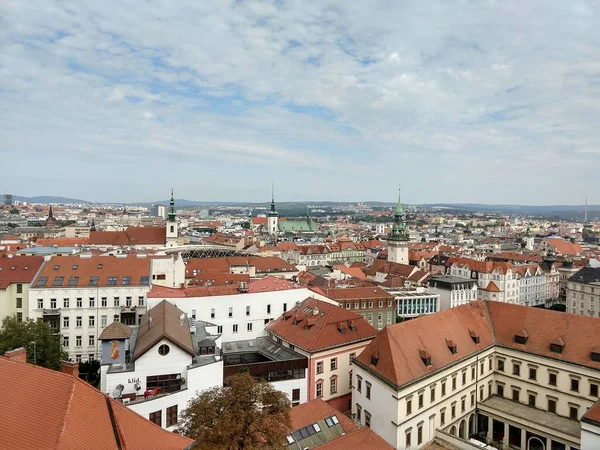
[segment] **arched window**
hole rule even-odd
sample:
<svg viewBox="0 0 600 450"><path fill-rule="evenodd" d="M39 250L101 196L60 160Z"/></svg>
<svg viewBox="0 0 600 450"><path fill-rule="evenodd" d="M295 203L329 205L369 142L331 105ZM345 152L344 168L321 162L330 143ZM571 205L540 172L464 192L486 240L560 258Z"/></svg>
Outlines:
<svg viewBox="0 0 600 450"><path fill-rule="evenodd" d="M174 227L172 224L170 227L170 232L173 233L174 233Z"/></svg>

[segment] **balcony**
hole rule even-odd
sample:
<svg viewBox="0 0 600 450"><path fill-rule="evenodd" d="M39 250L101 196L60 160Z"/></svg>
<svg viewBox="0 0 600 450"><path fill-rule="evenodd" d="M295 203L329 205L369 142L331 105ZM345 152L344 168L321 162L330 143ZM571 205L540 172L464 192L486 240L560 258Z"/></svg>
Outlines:
<svg viewBox="0 0 600 450"><path fill-rule="evenodd" d="M43 313L42 311L43 316L59 316L61 313L61 309L59 308L54 308L52 309L43 309Z"/></svg>
<svg viewBox="0 0 600 450"><path fill-rule="evenodd" d="M135 306L121 306L121 313L135 313L137 308L137 306L133 305Z"/></svg>

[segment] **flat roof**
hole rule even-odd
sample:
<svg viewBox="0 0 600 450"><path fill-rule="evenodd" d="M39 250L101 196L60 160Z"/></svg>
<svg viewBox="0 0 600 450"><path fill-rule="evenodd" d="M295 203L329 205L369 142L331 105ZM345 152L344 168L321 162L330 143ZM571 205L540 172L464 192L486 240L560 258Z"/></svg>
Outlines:
<svg viewBox="0 0 600 450"><path fill-rule="evenodd" d="M20 255L24 254L39 255L47 255L60 253L61 254L73 254L81 252L81 248L77 247L29 247L17 251L16 254Z"/></svg>
<svg viewBox="0 0 600 450"><path fill-rule="evenodd" d="M515 422L526 426L527 423L535 424L529 428L544 428L551 431L556 431L570 436L578 440L580 437L580 422L563 417L529 406L525 404L494 395L480 403L479 406L483 411L498 412Z"/></svg>
<svg viewBox="0 0 600 450"><path fill-rule="evenodd" d="M434 276L430 278L430 282L432 281L436 281L448 283L453 284L468 283L468 282L472 283L476 283L477 281L476 279L447 275L437 275L439 276Z"/></svg>
<svg viewBox="0 0 600 450"><path fill-rule="evenodd" d="M266 357L275 361L280 361L301 359L305 359L306 357L286 347L267 337L257 337L259 338L249 340L233 341L227 342L222 344L222 350L223 356L235 354L252 353L259 353Z"/></svg>

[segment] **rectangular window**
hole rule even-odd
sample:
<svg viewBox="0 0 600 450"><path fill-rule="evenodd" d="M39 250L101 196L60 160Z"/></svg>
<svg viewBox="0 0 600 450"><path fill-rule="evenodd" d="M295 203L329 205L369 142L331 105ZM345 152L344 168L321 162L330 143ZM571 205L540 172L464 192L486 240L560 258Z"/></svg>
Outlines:
<svg viewBox="0 0 600 450"><path fill-rule="evenodd" d="M93 316L89 316L89 327L94 327L95 325L95 317Z"/></svg>
<svg viewBox="0 0 600 450"><path fill-rule="evenodd" d="M412 399L407 399L406 401L406 405L407 415L410 415L412 412Z"/></svg>
<svg viewBox="0 0 600 450"><path fill-rule="evenodd" d="M233 307L229 307L228 310L228 317L231 318L233 317Z"/></svg>
<svg viewBox="0 0 600 450"><path fill-rule="evenodd" d="M234 324L233 327L233 333L237 333L238 331L238 324Z"/></svg>
<svg viewBox="0 0 600 450"><path fill-rule="evenodd" d="M537 369L535 368L530 367L529 370L529 379L534 381L537 380Z"/></svg>
<svg viewBox="0 0 600 450"><path fill-rule="evenodd" d="M76 327L82 327L82 316L77 316L76 319Z"/></svg>
<svg viewBox="0 0 600 450"><path fill-rule="evenodd" d="M122 276L122 285L131 285L131 277L124 276L123 278Z"/></svg>
<svg viewBox="0 0 600 450"><path fill-rule="evenodd" d="M138 306L144 306L144 296L139 296L138 299ZM194 320L195 319L195 315L193 315Z"/></svg>
<svg viewBox="0 0 600 450"><path fill-rule="evenodd" d="M252 332L253 325L252 323L248 323L247 326L247 330L248 332Z"/></svg>
<svg viewBox="0 0 600 450"><path fill-rule="evenodd" d="M462 372L462 385L464 386L466 383L466 372Z"/></svg>
<svg viewBox="0 0 600 450"><path fill-rule="evenodd" d="M166 410L166 426L168 427L177 425L178 421L178 405L173 405L175 406L168 407Z"/></svg>
<svg viewBox="0 0 600 450"><path fill-rule="evenodd" d="M69 336L63 336L63 345L64 347L68 347L69 345Z"/></svg>
<svg viewBox="0 0 600 450"><path fill-rule="evenodd" d="M287 312L287 303L283 303L283 312Z"/></svg>
<svg viewBox="0 0 600 450"><path fill-rule="evenodd" d="M535 407L536 405L536 396L533 394L529 394L528 397L528 405L532 407Z"/></svg>
<svg viewBox="0 0 600 450"><path fill-rule="evenodd" d="M570 390L575 392L579 392L579 380L577 379L573 379L572 377L571 381L571 385Z"/></svg>
<svg viewBox="0 0 600 450"><path fill-rule="evenodd" d="M455 403L451 405L451 419L454 419L456 415L456 405Z"/></svg>
<svg viewBox="0 0 600 450"><path fill-rule="evenodd" d="M552 413L556 413L556 401L551 399L548 399L548 411Z"/></svg>
<svg viewBox="0 0 600 450"><path fill-rule="evenodd" d="M215 308L211 308L210 316L212 320L213 319L215 318Z"/></svg>
<svg viewBox="0 0 600 450"><path fill-rule="evenodd" d="M89 280L88 286L97 286L98 284L99 277L97 276L91 276Z"/></svg>
<svg viewBox="0 0 600 450"><path fill-rule="evenodd" d="M365 426L369 427L370 428L371 419L371 415L366 409L365 412Z"/></svg>
<svg viewBox="0 0 600 450"><path fill-rule="evenodd" d="M118 277L109 277L108 280L107 284L110 285L116 285L117 283Z"/></svg>
<svg viewBox="0 0 600 450"><path fill-rule="evenodd" d="M410 430L406 432L405 439L405 447L408 448L411 446L411 432Z"/></svg>
<svg viewBox="0 0 600 450"><path fill-rule="evenodd" d="M17 309L21 309L22 307L22 298L18 297L20 298L16 298L16 307Z"/></svg>
<svg viewBox="0 0 600 450"><path fill-rule="evenodd" d="M132 297L128 296L126 298L126 305L127 307L131 307L132 305Z"/></svg>
<svg viewBox="0 0 600 450"><path fill-rule="evenodd" d="M367 399L371 399L371 387L372 387L371 383L367 382L365 382L366 390L366 397Z"/></svg>
<svg viewBox="0 0 600 450"><path fill-rule="evenodd" d="M590 383L590 396L597 397L598 397L598 385L593 383Z"/></svg>
<svg viewBox="0 0 600 450"><path fill-rule="evenodd" d="M466 400L463 396L463 398L461 398L461 413L464 413L466 408Z"/></svg>
<svg viewBox="0 0 600 450"><path fill-rule="evenodd" d="M292 390L292 401L295 402L299 402L300 400L300 389L298 388Z"/></svg>
<svg viewBox="0 0 600 450"><path fill-rule="evenodd" d="M357 390L358 392L362 392L362 377L357 375Z"/></svg>
<svg viewBox="0 0 600 450"><path fill-rule="evenodd" d="M250 306L246 306L246 316L250 316Z"/></svg>
<svg viewBox="0 0 600 450"><path fill-rule="evenodd" d="M106 327L107 325L107 315L102 315L101 318L101 325L102 327Z"/></svg>
<svg viewBox="0 0 600 450"><path fill-rule="evenodd" d="M519 395L519 390L513 388L512 391L512 400L518 402L520 400Z"/></svg>
<svg viewBox="0 0 600 450"><path fill-rule="evenodd" d="M89 335L88 338L88 345L90 346L94 346L95 344L95 336L93 335Z"/></svg>
<svg viewBox="0 0 600 450"><path fill-rule="evenodd" d="M162 410L158 410L160 411L153 412L149 414L149 420L159 426L162 426Z"/></svg>
<svg viewBox="0 0 600 450"><path fill-rule="evenodd" d="M330 370L337 370L337 358L332 358L330 361Z"/></svg>
<svg viewBox="0 0 600 450"><path fill-rule="evenodd" d="M324 368L323 367L323 361L320 361L316 363L316 373L319 374L323 373Z"/></svg>
<svg viewBox="0 0 600 450"><path fill-rule="evenodd" d="M435 402L435 387L432 387L430 390L430 400L431 402Z"/></svg>
<svg viewBox="0 0 600 450"><path fill-rule="evenodd" d="M497 389L497 394L499 397L503 397L504 395L504 386L500 384L498 384Z"/></svg>
<svg viewBox="0 0 600 450"><path fill-rule="evenodd" d="M418 394L418 407L420 410L423 406L423 394L422 392Z"/></svg>
<svg viewBox="0 0 600 450"><path fill-rule="evenodd" d="M267 306L267 314L271 314L271 306L269 303Z"/></svg>
<svg viewBox="0 0 600 450"><path fill-rule="evenodd" d="M64 298L63 301L63 307L65 308L69 308L69 304L70 304L69 298Z"/></svg>
<svg viewBox="0 0 600 450"><path fill-rule="evenodd" d="M472 391L470 395L470 405L472 408L475 404L475 391Z"/></svg>
<svg viewBox="0 0 600 450"><path fill-rule="evenodd" d="M102 297L101 300L101 306L103 307L107 307L107 297Z"/></svg>
<svg viewBox="0 0 600 450"><path fill-rule="evenodd" d="M68 281L68 286L74 287L72 286L77 286L79 278L80 277L75 276L71 276Z"/></svg>
<svg viewBox="0 0 600 450"><path fill-rule="evenodd" d="M493 362L492 358L490 357L488 361L488 370L490 371L492 370L492 366Z"/></svg>
<svg viewBox="0 0 600 450"><path fill-rule="evenodd" d="M452 381L452 389L453 391L456 390L456 376L453 376Z"/></svg>
<svg viewBox="0 0 600 450"><path fill-rule="evenodd" d="M557 384L557 375L554 373L550 373L549 376L549 382L548 384L552 386L556 386Z"/></svg>
<svg viewBox="0 0 600 450"><path fill-rule="evenodd" d="M21 294L23 293L23 285L19 283L18 285L17 283L17 289L16 293Z"/></svg>
<svg viewBox="0 0 600 450"><path fill-rule="evenodd" d="M498 370L502 372L504 372L504 361L502 360L498 360L497 365Z"/></svg>
<svg viewBox="0 0 600 450"><path fill-rule="evenodd" d="M483 375L484 373L484 362L481 362L480 367L480 374Z"/></svg>
<svg viewBox="0 0 600 450"><path fill-rule="evenodd" d="M322 382L317 382L316 385L316 396L318 397L322 397L323 393L323 386Z"/></svg>
<svg viewBox="0 0 600 450"><path fill-rule="evenodd" d="M67 316L65 317L63 317L63 328L68 328L69 326L69 317Z"/></svg>
<svg viewBox="0 0 600 450"><path fill-rule="evenodd" d="M218 327L217 325L217 332L218 334L222 334L223 332L223 327L219 325Z"/></svg>
<svg viewBox="0 0 600 450"><path fill-rule="evenodd" d="M56 287L57 286L61 286L64 280L64 277L60 276L54 278L52 286Z"/></svg>
<svg viewBox="0 0 600 450"><path fill-rule="evenodd" d="M476 366L473 366L471 369L471 380L475 380L476 376Z"/></svg>
<svg viewBox="0 0 600 450"><path fill-rule="evenodd" d="M337 393L337 379L336 377L332 377L330 380L330 395Z"/></svg>
<svg viewBox="0 0 600 450"><path fill-rule="evenodd" d="M445 423L445 409L442 409L440 413L440 424L442 427Z"/></svg>
<svg viewBox="0 0 600 450"><path fill-rule="evenodd" d="M114 306L116 307L120 306L120 301L119 297L114 297Z"/></svg>
<svg viewBox="0 0 600 450"><path fill-rule="evenodd" d="M55 299L50 299L50 308L52 309L56 309L57 307L57 300Z"/></svg>
<svg viewBox="0 0 600 450"><path fill-rule="evenodd" d="M361 420L362 413L362 409L361 405L357 404L356 405L356 414L357 420L360 424Z"/></svg>
<svg viewBox="0 0 600 450"><path fill-rule="evenodd" d="M82 306L82 298L76 298L76 307L81 308Z"/></svg>
<svg viewBox="0 0 600 450"><path fill-rule="evenodd" d="M422 435L422 425L419 425L417 428L417 445L421 445L422 443L423 436Z"/></svg>
<svg viewBox="0 0 600 450"><path fill-rule="evenodd" d="M520 376L520 364L517 364L513 363L513 375L518 376Z"/></svg>
<svg viewBox="0 0 600 450"><path fill-rule="evenodd" d="M578 408L573 406L570 406L569 413L569 417L574 420L577 420L578 418Z"/></svg>
<svg viewBox="0 0 600 450"><path fill-rule="evenodd" d="M75 346L77 347L81 347L82 345L82 336L76 336L76 342Z"/></svg>

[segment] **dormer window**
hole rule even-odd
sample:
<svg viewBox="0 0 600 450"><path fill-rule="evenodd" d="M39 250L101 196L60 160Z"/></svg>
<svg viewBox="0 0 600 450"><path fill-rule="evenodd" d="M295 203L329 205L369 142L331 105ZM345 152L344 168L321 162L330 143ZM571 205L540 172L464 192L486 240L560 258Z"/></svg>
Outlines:
<svg viewBox="0 0 600 450"><path fill-rule="evenodd" d="M377 365L379 358L379 353L376 349L371 355L371 365L376 366L378 366Z"/></svg>
<svg viewBox="0 0 600 450"><path fill-rule="evenodd" d="M452 354L456 354L457 352L457 347L456 343L451 340L446 339L446 344L448 348Z"/></svg>
<svg viewBox="0 0 600 450"><path fill-rule="evenodd" d="M551 342L550 344L550 348L551 352L561 354L563 350L565 345L565 341L562 337L558 337L558 338Z"/></svg>
<svg viewBox="0 0 600 450"><path fill-rule="evenodd" d="M422 360L422 361L426 367L430 367L432 365L431 362L431 357L429 353L424 350L419 350L420 357Z"/></svg>
<svg viewBox="0 0 600 450"><path fill-rule="evenodd" d="M525 345L528 339L529 335L529 334L526 329L522 329L521 331L517 332L514 336L514 342L518 344Z"/></svg>
<svg viewBox="0 0 600 450"><path fill-rule="evenodd" d="M471 338L475 344L479 344L480 342L480 338L477 332L473 331L474 330L469 330L469 333Z"/></svg>

